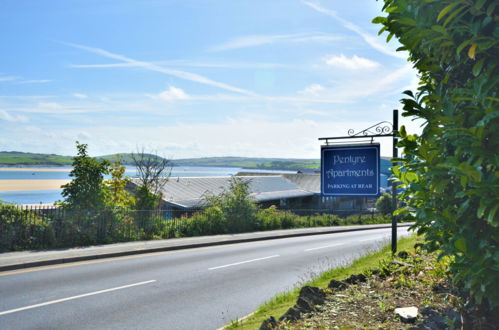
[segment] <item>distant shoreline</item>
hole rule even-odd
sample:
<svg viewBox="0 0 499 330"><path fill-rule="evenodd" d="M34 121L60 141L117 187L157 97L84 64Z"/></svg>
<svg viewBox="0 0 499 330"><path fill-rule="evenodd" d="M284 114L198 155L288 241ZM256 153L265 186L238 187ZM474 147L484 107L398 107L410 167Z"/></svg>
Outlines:
<svg viewBox="0 0 499 330"><path fill-rule="evenodd" d="M67 168L57 167L53 167L55 168L49 167L26 167L22 166L24 167L0 167L0 171L4 172L13 171L32 172L36 171L41 172L68 172L72 170L72 168L66 167Z"/></svg>
<svg viewBox="0 0 499 330"><path fill-rule="evenodd" d="M70 182L72 180L0 180L0 192L23 191L51 190L61 189L61 186Z"/></svg>

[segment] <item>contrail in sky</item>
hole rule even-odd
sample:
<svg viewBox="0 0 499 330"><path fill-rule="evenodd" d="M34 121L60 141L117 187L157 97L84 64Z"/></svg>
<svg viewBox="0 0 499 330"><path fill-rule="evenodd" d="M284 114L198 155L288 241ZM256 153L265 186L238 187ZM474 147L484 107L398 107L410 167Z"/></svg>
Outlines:
<svg viewBox="0 0 499 330"><path fill-rule="evenodd" d="M136 67L140 67L149 70L177 77L186 80L197 82L203 84L212 86L238 93L251 96L257 96L257 94L253 92L223 83L215 81L200 75L184 71L171 69L167 68L148 62L136 60L119 54L112 53L106 50L72 43L63 43L67 45L109 58L122 61Z"/></svg>

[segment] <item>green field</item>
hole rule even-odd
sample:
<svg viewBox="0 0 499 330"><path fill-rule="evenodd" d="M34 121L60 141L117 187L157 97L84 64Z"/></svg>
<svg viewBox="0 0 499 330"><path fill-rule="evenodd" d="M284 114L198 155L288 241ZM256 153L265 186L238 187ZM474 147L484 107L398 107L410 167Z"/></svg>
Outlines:
<svg viewBox="0 0 499 330"><path fill-rule="evenodd" d="M24 152L8 152L2 151L0 154L0 165L6 166L25 165L29 165L58 166L71 165L73 157L69 156L63 156L52 154L22 153Z"/></svg>

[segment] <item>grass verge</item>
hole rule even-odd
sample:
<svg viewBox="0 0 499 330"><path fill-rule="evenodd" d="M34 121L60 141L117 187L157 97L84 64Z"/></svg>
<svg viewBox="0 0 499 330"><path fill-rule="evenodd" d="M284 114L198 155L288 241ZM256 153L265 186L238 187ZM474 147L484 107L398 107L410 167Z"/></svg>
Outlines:
<svg viewBox="0 0 499 330"><path fill-rule="evenodd" d="M241 322L235 321L225 329L258 329L263 321L271 316L278 318L286 312L291 307L295 304L300 290L301 286L308 285L322 288L326 288L331 279L342 280L351 275L362 273L378 268L380 262L385 259L391 257L391 245L389 244L378 251L370 253L354 261L348 266L335 268L325 272L316 278L288 292L279 294L258 308L252 315ZM416 242L423 240L414 235L410 237L403 238L398 241L398 251L411 250Z"/></svg>

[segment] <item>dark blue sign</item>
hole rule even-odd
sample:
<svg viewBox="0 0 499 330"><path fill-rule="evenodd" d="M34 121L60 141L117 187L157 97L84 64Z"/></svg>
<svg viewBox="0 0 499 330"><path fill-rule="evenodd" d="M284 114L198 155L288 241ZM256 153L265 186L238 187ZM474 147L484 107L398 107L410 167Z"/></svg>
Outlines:
<svg viewBox="0 0 499 330"><path fill-rule="evenodd" d="M367 145L331 146L323 146L321 150L321 192L323 196L347 196L370 197L378 196L380 189L380 144L369 144Z"/></svg>

